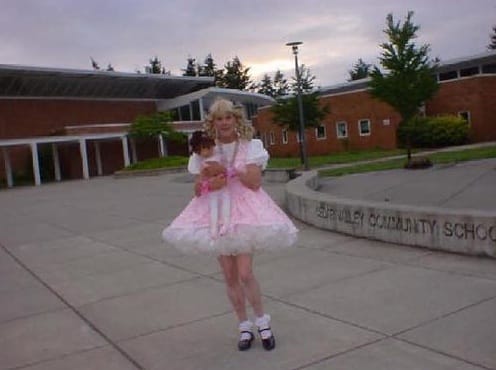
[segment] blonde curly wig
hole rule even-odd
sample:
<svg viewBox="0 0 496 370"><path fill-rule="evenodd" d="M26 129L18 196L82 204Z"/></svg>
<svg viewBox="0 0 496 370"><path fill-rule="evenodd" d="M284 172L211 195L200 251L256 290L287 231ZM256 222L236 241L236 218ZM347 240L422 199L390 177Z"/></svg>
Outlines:
<svg viewBox="0 0 496 370"><path fill-rule="evenodd" d="M205 131L213 138L217 138L214 121L218 117L222 117L228 114L232 114L235 119L235 129L240 139L249 140L253 139L253 128L244 117L243 108L242 106L236 106L230 101L219 97L211 106L204 126Z"/></svg>

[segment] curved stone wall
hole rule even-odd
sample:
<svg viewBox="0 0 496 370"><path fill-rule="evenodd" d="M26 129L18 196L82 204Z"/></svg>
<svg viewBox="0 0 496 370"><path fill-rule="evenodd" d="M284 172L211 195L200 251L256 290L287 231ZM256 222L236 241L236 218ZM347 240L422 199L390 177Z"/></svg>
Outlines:
<svg viewBox="0 0 496 370"><path fill-rule="evenodd" d="M288 183L285 192L287 209L295 217L314 226L355 236L389 242L466 254L491 256L496 259L496 212L477 211L462 209L449 209L434 207L422 207L407 205L397 205L353 200L334 197L330 194L318 192L319 178L316 171L309 171Z"/></svg>

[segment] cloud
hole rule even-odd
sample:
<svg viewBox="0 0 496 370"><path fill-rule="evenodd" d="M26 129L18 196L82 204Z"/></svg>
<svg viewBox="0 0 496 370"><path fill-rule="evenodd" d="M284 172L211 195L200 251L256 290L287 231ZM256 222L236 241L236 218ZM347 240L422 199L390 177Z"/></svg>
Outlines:
<svg viewBox="0 0 496 370"><path fill-rule="evenodd" d="M156 55L173 74L181 74L189 56L202 62L210 52L219 68L236 56L251 69L254 78L280 69L290 77L293 73L293 56L285 42L297 40L305 42L300 49L300 62L306 64L317 77L319 84L328 85L346 80L347 72L359 58L374 64L380 52L379 44L384 41L385 16L392 11L396 19L403 20L409 10L415 10L414 22L421 25L418 42L431 44L432 55L447 59L479 53L485 51L494 22L493 16L496 6L495 0L478 0L475 7L473 0L458 0L456 4L449 0L412 0L407 3L397 1L365 2L357 0L310 0L306 1L260 0L245 1L229 0L119 0L44 0L3 0L0 16L0 63L90 69L90 55L103 66L110 63L118 70L131 72L144 67Z"/></svg>

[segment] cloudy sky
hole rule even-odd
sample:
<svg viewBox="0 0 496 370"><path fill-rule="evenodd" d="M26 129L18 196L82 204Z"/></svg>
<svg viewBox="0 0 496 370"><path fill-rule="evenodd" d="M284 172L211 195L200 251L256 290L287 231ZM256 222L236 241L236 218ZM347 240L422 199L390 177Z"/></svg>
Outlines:
<svg viewBox="0 0 496 370"><path fill-rule="evenodd" d="M156 55L173 75L180 75L189 56L202 62L210 52L219 68L237 55L244 65L251 68L251 76L258 80L263 73L273 74L279 68L288 77L293 75L294 61L290 49L284 45L289 41L303 41L298 59L310 68L321 87L344 82L348 77L348 71L359 58L375 65L381 51L379 43L386 41L384 33L386 15L392 12L395 19L403 20L409 10L415 11L413 22L420 25L417 42L431 44L431 57L439 57L442 61L486 52L492 28L496 23L496 0L285 0L25 0L0 0L0 64L14 64L83 69L91 69L90 55L104 68L110 62L117 71L128 72L143 70L149 59Z"/></svg>

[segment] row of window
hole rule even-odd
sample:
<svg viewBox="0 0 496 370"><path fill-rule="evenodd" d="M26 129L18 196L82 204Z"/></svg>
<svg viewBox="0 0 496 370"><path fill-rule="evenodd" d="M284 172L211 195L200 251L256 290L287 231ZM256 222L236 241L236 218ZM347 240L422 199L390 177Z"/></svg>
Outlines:
<svg viewBox="0 0 496 370"><path fill-rule="evenodd" d="M362 119L358 121L358 130L360 136L371 136L371 123L370 119ZM348 137L348 125L346 121L336 122L336 137L339 139L344 139ZM262 133L261 138L265 146L271 145L275 145L275 134L273 130L268 133ZM318 140L323 140L327 138L326 125L320 125L315 128L315 138ZM462 118L470 125L471 123L471 116L469 111L458 111L458 116ZM288 129L282 129L282 144L287 144L289 140L288 137ZM384 119L381 123L385 126L390 125L390 119ZM299 132L296 132L296 138L297 142L301 142Z"/></svg>
<svg viewBox="0 0 496 370"><path fill-rule="evenodd" d="M496 63L491 63L493 64L488 64L476 66L472 66L470 67L442 72L437 75L438 81L442 81L460 78L462 77L466 77L479 74L492 74L496 73Z"/></svg>
<svg viewBox="0 0 496 370"><path fill-rule="evenodd" d="M369 136L371 133L371 123L370 119L362 119L358 121L358 128L360 136ZM341 122L336 122L336 135L338 139L343 139L348 137L348 123L344 121L339 121ZM325 125L320 125L315 128L315 138L318 140L323 140L327 138L327 131ZM270 131L268 134L264 133L262 135L262 139L265 145L275 145L275 135L274 131ZM289 140L288 137L288 129L282 129L282 144L287 144ZM300 135L297 131L296 138L297 142L300 142ZM383 123L388 126L389 120L384 120Z"/></svg>

